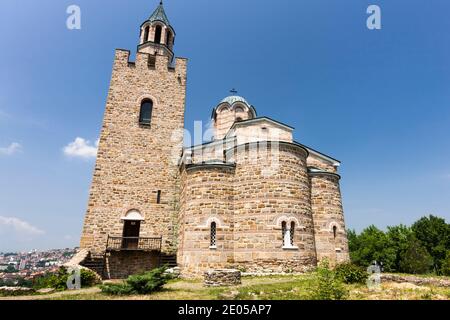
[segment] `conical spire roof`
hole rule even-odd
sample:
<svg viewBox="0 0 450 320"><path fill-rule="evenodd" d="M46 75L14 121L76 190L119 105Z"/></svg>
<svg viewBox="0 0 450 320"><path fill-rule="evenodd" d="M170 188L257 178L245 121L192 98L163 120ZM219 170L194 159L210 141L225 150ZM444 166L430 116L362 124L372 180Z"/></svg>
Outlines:
<svg viewBox="0 0 450 320"><path fill-rule="evenodd" d="M159 5L149 18L148 21L152 22L157 21L161 21L167 25L168 26L170 26L170 23L168 18L166 14L163 6L163 2L161 1Z"/></svg>

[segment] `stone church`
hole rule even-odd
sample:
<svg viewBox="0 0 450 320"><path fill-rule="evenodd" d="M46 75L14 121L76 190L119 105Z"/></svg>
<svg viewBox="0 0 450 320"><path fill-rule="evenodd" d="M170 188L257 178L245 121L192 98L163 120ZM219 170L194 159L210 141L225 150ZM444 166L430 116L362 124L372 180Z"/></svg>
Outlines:
<svg viewBox="0 0 450 320"><path fill-rule="evenodd" d="M160 265L179 266L184 276L197 276L210 269L236 268L250 272L302 272L315 267L320 260L327 258L333 263L347 261L349 257L338 173L339 161L325 154L293 140L293 128L287 124L257 114L256 108L235 93L225 98L212 110L213 138L210 142L187 148L183 147L183 139L187 70L187 59L175 57L173 51L176 34L161 4L140 27L140 38L134 63L130 59L130 51L120 49L116 51L87 211L84 222L80 247L89 253L83 264L101 273L107 278L122 278Z"/></svg>

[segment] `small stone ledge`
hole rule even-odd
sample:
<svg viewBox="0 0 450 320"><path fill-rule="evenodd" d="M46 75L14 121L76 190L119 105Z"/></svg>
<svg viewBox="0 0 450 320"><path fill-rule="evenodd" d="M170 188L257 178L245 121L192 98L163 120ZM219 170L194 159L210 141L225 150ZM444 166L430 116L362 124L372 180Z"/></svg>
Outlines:
<svg viewBox="0 0 450 320"><path fill-rule="evenodd" d="M295 276L304 275L307 273L305 272L244 272L240 275L243 277L260 277L279 276Z"/></svg>
<svg viewBox="0 0 450 320"><path fill-rule="evenodd" d="M409 283L421 286L422 285L431 285L439 287L450 287L450 279L430 278L411 276L392 274L382 274L381 276L381 280L384 281L388 281L398 283Z"/></svg>
<svg viewBox="0 0 450 320"><path fill-rule="evenodd" d="M239 270L229 269L219 269L217 270L211 270L204 273L204 285L208 287L213 287L230 286L241 285L241 273Z"/></svg>

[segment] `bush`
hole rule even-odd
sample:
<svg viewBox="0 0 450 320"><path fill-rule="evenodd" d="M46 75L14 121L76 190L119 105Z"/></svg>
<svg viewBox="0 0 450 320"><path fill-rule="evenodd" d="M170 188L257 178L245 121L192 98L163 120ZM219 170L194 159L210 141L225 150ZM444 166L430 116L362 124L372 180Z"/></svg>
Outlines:
<svg viewBox="0 0 450 320"><path fill-rule="evenodd" d="M311 294L310 298L314 300L343 300L347 299L348 295L348 290L344 286L341 279L338 277L334 271L330 269L328 260L322 261L317 269L317 275L315 281L316 283L313 291Z"/></svg>
<svg viewBox="0 0 450 320"><path fill-rule="evenodd" d="M128 278L125 283L121 284L110 284L102 285L101 288L102 292L107 294L114 295L146 294L150 294L157 291L160 291L166 282L172 277L165 273L167 267L160 267L162 268L157 268L143 274L137 275L133 275Z"/></svg>
<svg viewBox="0 0 450 320"><path fill-rule="evenodd" d="M60 267L57 272L53 273L48 272L44 276L40 277L34 279L33 289L37 290L47 288L52 288L56 290L61 291L67 289L67 282L68 276L67 269L63 267Z"/></svg>
<svg viewBox="0 0 450 320"><path fill-rule="evenodd" d="M81 279L81 286L84 287L91 287L101 283L101 282L97 274L94 272L90 270L86 269L81 269L80 273Z"/></svg>
<svg viewBox="0 0 450 320"><path fill-rule="evenodd" d="M67 282L69 277L69 273L65 267L60 267L57 272L51 273L47 273L43 276L34 279L33 288L36 290L47 288L52 288L57 290L62 291L67 289ZM97 275L91 270L81 269L80 271L81 283L81 287L91 287L99 283Z"/></svg>
<svg viewBox="0 0 450 320"><path fill-rule="evenodd" d="M441 274L446 276L450 276L450 250L448 251L447 251L445 260L442 261L441 272Z"/></svg>
<svg viewBox="0 0 450 320"><path fill-rule="evenodd" d="M335 268L335 272L338 278L342 280L344 283L351 284L357 283L364 284L368 278L369 275L365 269L363 268L354 264L350 263L342 263L344 264L340 264Z"/></svg>
<svg viewBox="0 0 450 320"><path fill-rule="evenodd" d="M134 291L132 287L126 283L122 284L105 284L100 286L102 292L109 295L118 295L116 296L129 295L134 294Z"/></svg>
<svg viewBox="0 0 450 320"><path fill-rule="evenodd" d="M400 261L400 266L403 271L407 273L418 274L424 274L429 272L433 264L433 259L427 251L421 244L417 239L413 238L410 242Z"/></svg>

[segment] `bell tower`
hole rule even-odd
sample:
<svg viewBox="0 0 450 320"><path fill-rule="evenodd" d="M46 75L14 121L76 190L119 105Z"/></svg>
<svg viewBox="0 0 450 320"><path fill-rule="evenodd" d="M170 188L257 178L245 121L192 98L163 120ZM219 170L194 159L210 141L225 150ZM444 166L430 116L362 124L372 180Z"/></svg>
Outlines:
<svg viewBox="0 0 450 320"><path fill-rule="evenodd" d="M175 36L175 31L171 25L163 7L163 2L161 1L159 5L149 18L141 25L140 40L138 48L138 51L144 53L148 53L152 55L165 55L169 57L169 61L172 61L174 55L173 51Z"/></svg>
<svg viewBox="0 0 450 320"><path fill-rule="evenodd" d="M130 61L130 50L116 49L112 73L100 137L97 157L81 239L80 247L87 250L93 256L105 256L106 262L107 278L119 278L151 269L158 261L155 252L161 251L173 258L177 250L178 220L178 205L180 195L178 161L182 152L187 72L187 58L174 58L173 47L175 33L160 3L152 15L140 26L141 34L135 61Z"/></svg>

